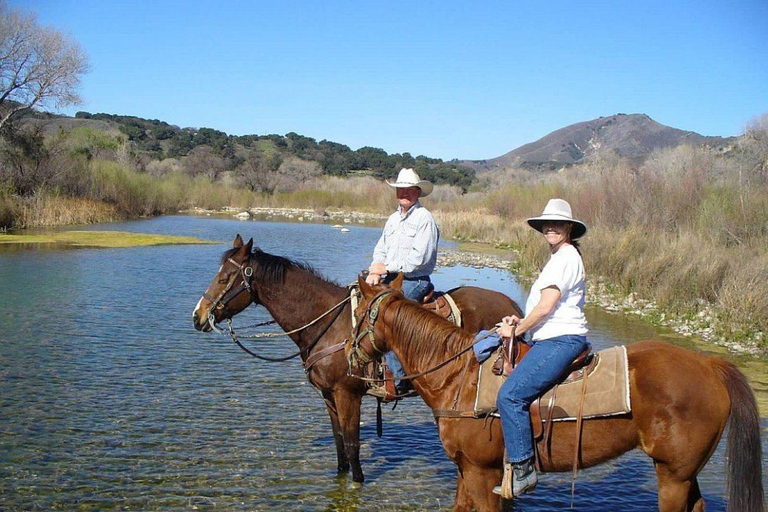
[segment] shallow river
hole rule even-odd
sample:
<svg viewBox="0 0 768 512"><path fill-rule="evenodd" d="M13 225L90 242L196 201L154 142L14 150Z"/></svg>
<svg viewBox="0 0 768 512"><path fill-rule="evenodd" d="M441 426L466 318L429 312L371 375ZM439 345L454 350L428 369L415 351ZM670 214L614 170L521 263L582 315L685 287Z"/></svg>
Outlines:
<svg viewBox="0 0 768 512"><path fill-rule="evenodd" d="M348 285L367 264L380 229L351 226L348 234L324 225L170 216L155 219L87 228L190 235L217 242L213 245L109 249L0 250L0 511L67 510L249 511L280 510L345 512L451 510L455 488L455 468L442 451L430 410L416 397L384 411L384 437L375 436L375 398L364 399L361 458L367 481L362 490L349 490L347 478L335 476L335 453L325 407L314 389L307 383L299 362L267 363L250 358L224 337L194 331L190 312L218 268L220 256L239 232L266 251L307 262L332 281ZM613 511L656 510L656 482L650 459L635 451L605 465L578 473L574 510ZM628 317L589 309L590 338L597 349L655 336L683 344L692 343ZM505 271L460 267L440 268L433 278L439 290L465 284L497 289L523 304L526 293ZM536 492L508 505L507 510L536 511L565 509L570 505L570 476L565 474L543 475ZM725 511L722 445L699 479L710 511ZM747 360L742 365L765 404L766 364ZM258 342L261 353L277 357L292 354L296 346L286 338ZM247 324L269 319L263 308L252 307L238 317L236 323ZM763 426L763 462L768 461L765 422Z"/></svg>

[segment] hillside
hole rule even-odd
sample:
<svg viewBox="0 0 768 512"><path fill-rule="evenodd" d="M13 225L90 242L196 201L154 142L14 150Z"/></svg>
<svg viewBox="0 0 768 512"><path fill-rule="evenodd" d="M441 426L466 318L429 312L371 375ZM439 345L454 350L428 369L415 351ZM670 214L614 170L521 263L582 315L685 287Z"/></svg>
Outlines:
<svg viewBox="0 0 768 512"><path fill-rule="evenodd" d="M61 133L80 133L80 135L96 132L127 142L140 170L148 170L153 162L175 161L191 175L204 174L216 179L229 175L253 190L272 191L281 184L302 182L312 175L322 174L338 176L369 175L385 179L393 179L402 167L414 168L421 177L437 184L453 185L465 190L475 181L474 170L455 161L446 162L440 159L408 154L389 154L380 148L366 147L354 150L345 145L327 140L319 141L293 132L283 135L276 134L235 136L212 128L182 128L160 120L102 113L78 112L74 117L31 111L20 117L18 124L33 125L48 137L54 137Z"/></svg>
<svg viewBox="0 0 768 512"><path fill-rule="evenodd" d="M581 163L586 158L600 152L613 152L622 157L634 160L641 160L655 150L673 147L683 144L702 145L726 148L734 142L736 138L711 137L703 136L691 131L684 131L663 125L643 114L617 114L611 116L578 123L557 130L536 141L522 146L494 159L479 161L465 161L460 163L469 166L479 172L512 167L545 170L554 170L569 165Z"/></svg>

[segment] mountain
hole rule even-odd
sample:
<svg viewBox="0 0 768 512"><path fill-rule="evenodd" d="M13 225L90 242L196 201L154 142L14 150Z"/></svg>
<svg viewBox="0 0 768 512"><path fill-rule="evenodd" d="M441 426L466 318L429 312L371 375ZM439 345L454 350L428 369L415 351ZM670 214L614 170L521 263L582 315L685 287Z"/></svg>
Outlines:
<svg viewBox="0 0 768 512"><path fill-rule="evenodd" d="M585 158L600 152L613 152L622 157L634 160L642 160L655 150L673 147L684 144L705 145L724 148L732 144L737 138L710 137L665 126L655 121L645 114L618 114L611 116L573 124L555 131L534 142L522 146L496 158L479 161L466 161L461 163L480 172L513 167L543 170L556 170L564 166L581 163Z"/></svg>

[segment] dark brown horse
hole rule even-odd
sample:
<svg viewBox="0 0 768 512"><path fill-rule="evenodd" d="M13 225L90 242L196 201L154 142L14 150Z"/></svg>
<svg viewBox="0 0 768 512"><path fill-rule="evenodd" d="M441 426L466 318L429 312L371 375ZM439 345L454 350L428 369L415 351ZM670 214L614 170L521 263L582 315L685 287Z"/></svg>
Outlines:
<svg viewBox="0 0 768 512"><path fill-rule="evenodd" d="M729 427L727 442L728 507L733 512L759 512L763 510L760 421L755 399L747 380L736 366L722 359L693 352L659 341L639 341L627 347L632 412L627 415L584 420L581 440L580 467L597 465L638 447L653 459L658 481L658 506L662 512L704 511L705 507L696 477L715 450L727 423ZM357 311L361 329L372 328L376 347L394 351L409 375L426 371L473 345L473 335L427 313L396 291L373 289L359 278L363 299ZM503 443L500 421L455 417L438 417L438 432L446 453L458 467L458 482L454 511L497 511L501 503L491 489L500 483L502 475ZM472 410L479 365L470 349L459 358L436 371L414 379L414 387L432 410L449 410L458 396L458 410ZM574 422L556 422L548 442L552 446L537 446L544 453L551 452L551 460L542 460L544 471L568 471L572 469L577 439ZM358 347L372 357L376 351L368 336L360 336ZM356 348L349 343L346 352L350 356ZM372 327L369 311L377 311Z"/></svg>
<svg viewBox="0 0 768 512"><path fill-rule="evenodd" d="M350 289L327 281L308 266L252 248L252 238L246 245L238 234L233 247L223 254L219 270L193 312L193 319L196 330L211 331L210 314L217 323L242 311L251 303L263 305L284 331L289 332L306 325L326 313L332 311L313 325L290 335L301 352L309 380L322 394L330 417L336 447L339 473L348 471L351 465L353 482L362 483L364 478L359 459L359 428L361 401L366 392L366 385L358 379L348 376L348 368L341 343L349 337L352 328L350 303L344 301L349 297ZM470 332L492 327L503 316L520 310L516 303L504 294L475 287L461 287L450 292L462 312L463 323Z"/></svg>

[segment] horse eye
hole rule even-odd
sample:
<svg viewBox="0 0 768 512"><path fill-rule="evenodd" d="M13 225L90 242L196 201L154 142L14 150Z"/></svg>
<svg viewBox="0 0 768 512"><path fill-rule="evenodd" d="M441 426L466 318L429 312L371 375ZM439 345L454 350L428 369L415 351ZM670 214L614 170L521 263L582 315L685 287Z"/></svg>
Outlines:
<svg viewBox="0 0 768 512"><path fill-rule="evenodd" d="M224 284L228 283L229 279L229 277L227 276L220 276L218 280L219 285L220 284Z"/></svg>

